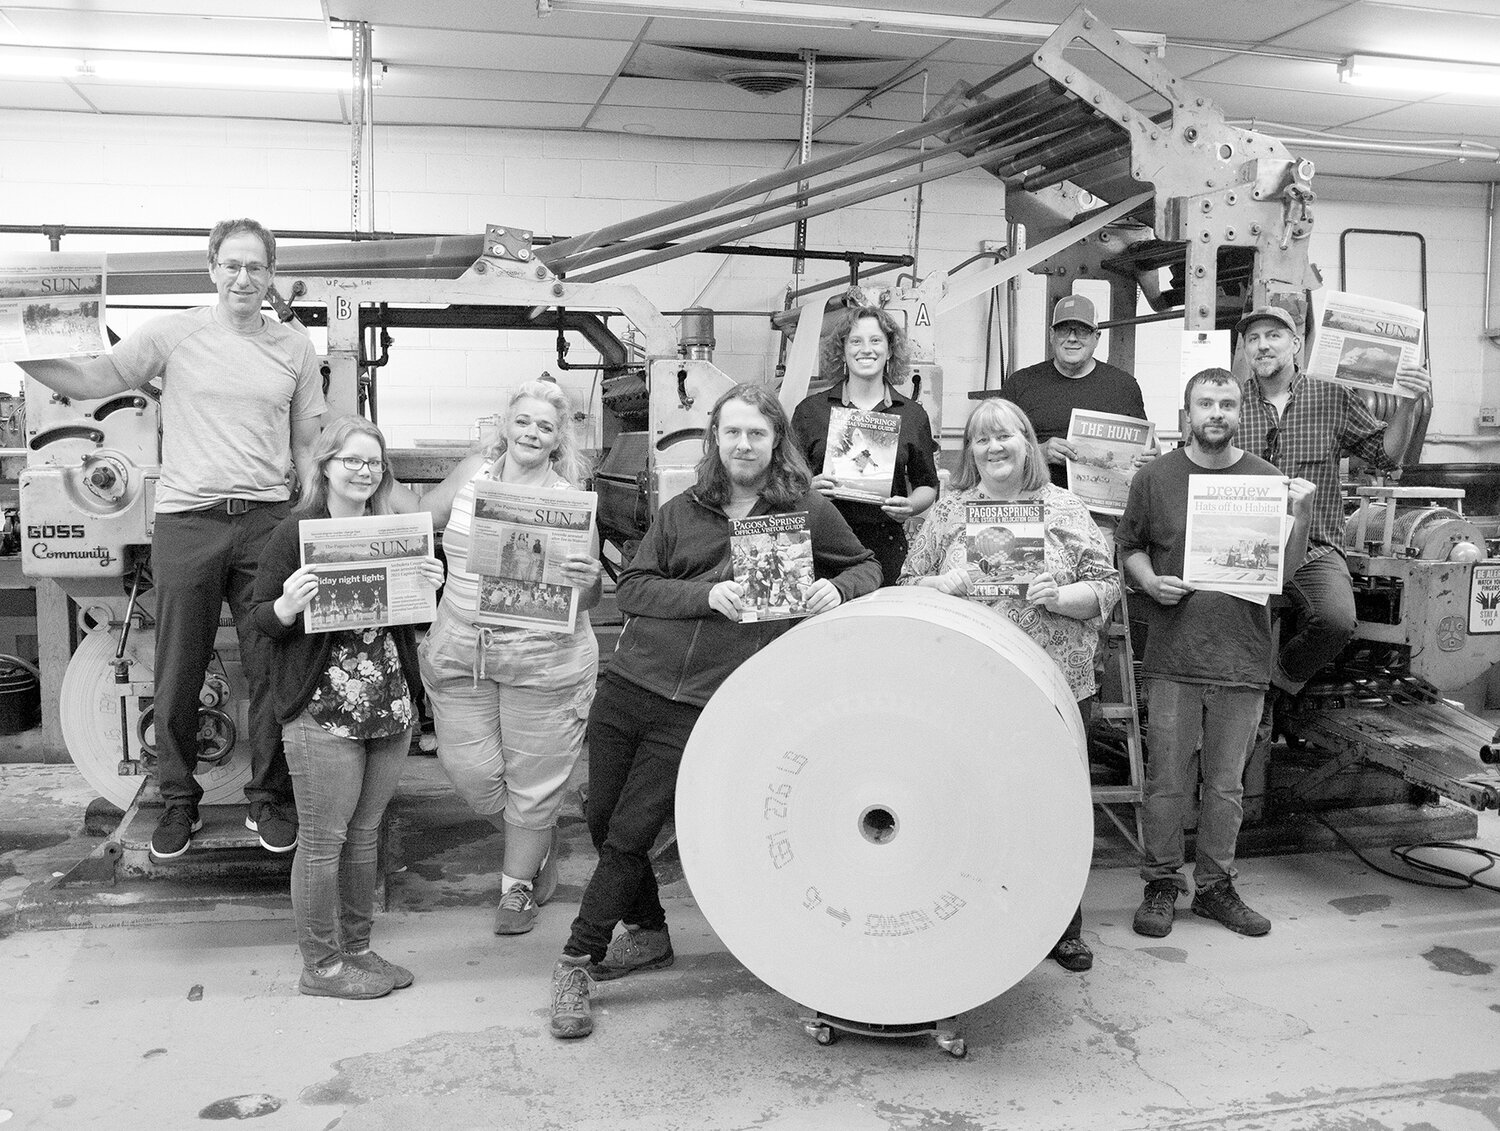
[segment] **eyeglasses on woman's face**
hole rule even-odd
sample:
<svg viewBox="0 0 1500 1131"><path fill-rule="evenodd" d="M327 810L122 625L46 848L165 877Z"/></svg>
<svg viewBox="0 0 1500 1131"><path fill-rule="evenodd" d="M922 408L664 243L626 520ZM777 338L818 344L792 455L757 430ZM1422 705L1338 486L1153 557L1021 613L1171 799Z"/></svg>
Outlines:
<svg viewBox="0 0 1500 1131"><path fill-rule="evenodd" d="M367 459L351 456L333 457L347 470L351 472L358 472L366 468L373 474L378 475L383 472L384 460L379 458Z"/></svg>

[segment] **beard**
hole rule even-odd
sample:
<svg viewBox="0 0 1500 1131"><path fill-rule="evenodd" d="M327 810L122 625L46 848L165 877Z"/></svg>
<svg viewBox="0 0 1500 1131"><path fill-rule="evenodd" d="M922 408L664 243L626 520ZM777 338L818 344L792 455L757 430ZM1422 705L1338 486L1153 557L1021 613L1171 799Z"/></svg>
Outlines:
<svg viewBox="0 0 1500 1131"><path fill-rule="evenodd" d="M1200 451L1213 454L1221 453L1232 445L1237 435L1237 429L1225 426L1221 439L1210 439L1206 434L1206 426L1191 425L1190 432L1195 444Z"/></svg>

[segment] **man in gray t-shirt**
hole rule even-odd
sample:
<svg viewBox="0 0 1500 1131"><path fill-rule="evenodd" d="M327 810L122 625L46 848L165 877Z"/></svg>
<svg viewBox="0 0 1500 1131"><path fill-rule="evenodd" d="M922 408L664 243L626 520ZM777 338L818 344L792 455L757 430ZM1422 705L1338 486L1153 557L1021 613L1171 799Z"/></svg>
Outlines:
<svg viewBox="0 0 1500 1131"><path fill-rule="evenodd" d="M155 505L152 562L157 621L154 684L158 781L166 810L152 838L151 853L159 861L183 855L201 824L197 810L203 789L196 780L199 697L226 599L234 613L250 695L251 779L245 790L250 809L245 822L270 852L286 852L295 847L297 824L291 784L262 661L262 643L248 623L248 606L261 547L288 510L288 471L303 473L326 407L316 351L305 335L266 318L261 309L275 273L275 236L253 219L221 221L209 236L208 261L219 298L216 305L157 317L119 343L112 353L81 361L64 359L21 363L27 374L57 392L74 399L95 399L160 381L163 425L161 478Z"/></svg>

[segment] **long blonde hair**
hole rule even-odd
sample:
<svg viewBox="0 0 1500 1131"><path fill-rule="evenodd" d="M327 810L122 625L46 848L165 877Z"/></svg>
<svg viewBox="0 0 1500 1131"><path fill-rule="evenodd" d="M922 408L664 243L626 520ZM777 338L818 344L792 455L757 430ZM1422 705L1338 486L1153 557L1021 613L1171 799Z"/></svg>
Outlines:
<svg viewBox="0 0 1500 1131"><path fill-rule="evenodd" d="M494 463L502 458L508 446L506 432L514 418L516 406L521 400L530 398L549 404L556 411L558 418L557 446L551 454L551 460L558 475L576 487L582 487L593 471L577 444L572 417L572 406L556 381L549 378L526 381L516 388L506 405L503 423L494 440L481 450L487 462Z"/></svg>
<svg viewBox="0 0 1500 1131"><path fill-rule="evenodd" d="M1006 425L1023 435L1026 445L1021 488L1026 491L1038 490L1051 481L1048 465L1034 428L1024 411L1012 401L1002 398L988 398L979 402L971 413L965 426L959 465L951 484L954 490L965 490L975 487L979 481L978 470L973 457L973 438L982 429L992 429L999 425Z"/></svg>
<svg viewBox="0 0 1500 1131"><path fill-rule="evenodd" d="M320 514L327 510L329 489L325 469L327 462L337 454L352 435L366 435L375 439L379 445L383 467L377 486L367 504L368 514L391 514L390 497L394 481L393 471L382 432L375 424L360 415L348 414L337 418L325 426L314 443L307 470L302 480L301 496L293 512L300 514Z"/></svg>

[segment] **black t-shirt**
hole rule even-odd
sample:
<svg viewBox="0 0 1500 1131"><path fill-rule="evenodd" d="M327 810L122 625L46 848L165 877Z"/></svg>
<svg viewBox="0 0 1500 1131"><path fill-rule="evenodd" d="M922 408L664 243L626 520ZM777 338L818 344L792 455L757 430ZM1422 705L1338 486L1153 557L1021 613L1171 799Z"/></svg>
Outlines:
<svg viewBox="0 0 1500 1131"><path fill-rule="evenodd" d="M1076 408L1146 419L1146 412L1140 387L1130 374L1105 362L1097 362L1089 374L1076 378L1064 377L1050 360L1015 371L1004 383L1002 393L1026 413L1043 445L1050 439L1067 435L1072 410ZM1067 488L1066 463L1048 464L1054 485Z"/></svg>
<svg viewBox="0 0 1500 1131"><path fill-rule="evenodd" d="M1264 689L1269 686L1271 651L1270 618L1268 608L1222 593L1198 590L1186 595L1176 606L1161 606L1143 594L1130 607L1148 625L1143 675L1186 683L1213 684ZM1176 449L1144 465L1134 476L1124 513L1114 535L1121 564L1131 552L1145 550L1150 556L1153 570L1160 576L1183 576L1189 475L1283 475L1274 465L1246 452L1230 468L1208 469L1193 462L1184 449Z"/></svg>

